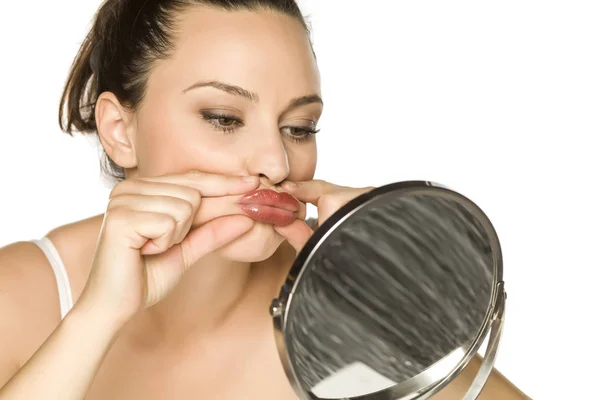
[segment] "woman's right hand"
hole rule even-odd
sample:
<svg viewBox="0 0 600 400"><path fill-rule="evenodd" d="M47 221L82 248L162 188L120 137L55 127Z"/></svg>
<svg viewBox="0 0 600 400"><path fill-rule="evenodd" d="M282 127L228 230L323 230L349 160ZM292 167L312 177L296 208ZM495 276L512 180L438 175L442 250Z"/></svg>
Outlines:
<svg viewBox="0 0 600 400"><path fill-rule="evenodd" d="M230 215L217 217L199 226L194 222L204 197L217 197L241 194L257 189L259 182L258 177L236 177L194 172L184 174L147 178L131 178L117 184L112 191L102 226L90 276L78 302L83 307L92 309L120 327L138 311L154 304L166 296L182 277L185 271L202 257L236 239L251 229L253 221L244 215Z"/></svg>

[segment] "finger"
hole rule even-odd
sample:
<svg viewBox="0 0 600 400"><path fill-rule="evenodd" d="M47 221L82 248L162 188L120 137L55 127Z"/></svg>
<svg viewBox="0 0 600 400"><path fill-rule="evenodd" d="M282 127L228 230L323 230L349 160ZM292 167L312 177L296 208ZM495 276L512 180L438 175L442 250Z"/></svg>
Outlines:
<svg viewBox="0 0 600 400"><path fill-rule="evenodd" d="M115 199L122 196L139 195L148 197L155 196L165 196L182 199L188 201L196 210L199 205L202 198L201 194L197 189L185 186L168 183L144 181L131 179L121 182L113 188L109 197L111 202Z"/></svg>
<svg viewBox="0 0 600 400"><path fill-rule="evenodd" d="M193 218L192 227L195 228L207 223L220 217L238 215L247 216L237 203L240 196L224 196L222 197L209 197L203 198L201 205Z"/></svg>
<svg viewBox="0 0 600 400"><path fill-rule="evenodd" d="M296 219L292 224L282 227L274 227L274 230L284 237L299 253L306 244L314 232L306 223L304 220Z"/></svg>
<svg viewBox="0 0 600 400"><path fill-rule="evenodd" d="M183 199L169 196L150 196L135 194L128 194L124 195L120 195L111 199L107 208L109 210L116 208L126 208L131 210L166 214L172 217L176 221L176 225L173 237L173 244L181 242L187 234L192 224L193 217L196 213L197 205Z"/></svg>
<svg viewBox="0 0 600 400"><path fill-rule="evenodd" d="M259 179L255 176L230 176L206 173L197 171L192 171L185 174L175 175L167 175L158 177L146 178L142 178L142 180L152 182L167 183L185 186L193 188L199 191L202 196L225 196L230 195L243 194L256 189L259 185Z"/></svg>
<svg viewBox="0 0 600 400"><path fill-rule="evenodd" d="M281 187L300 201L317 205L321 197L339 190L340 187L325 181L319 180L310 180L312 181L296 182L284 182Z"/></svg>
<svg viewBox="0 0 600 400"><path fill-rule="evenodd" d="M340 191L329 195L323 196L320 198L318 206L318 214L319 222L321 225L335 213L355 198L373 189L374 188L346 188L340 187Z"/></svg>
<svg viewBox="0 0 600 400"><path fill-rule="evenodd" d="M253 222L250 218L243 216L227 216L218 218L191 231L181 244L184 267L186 269L210 252L217 250L248 232L253 227Z"/></svg>
<svg viewBox="0 0 600 400"><path fill-rule="evenodd" d="M103 230L107 232L106 238L118 238L120 245L124 244L130 248L140 250L146 246L144 250L145 254L156 254L161 253L169 249L173 244L172 240L175 231L176 223L175 219L167 214L152 212L130 210L123 208L108 210L105 217ZM151 245L145 245L151 241Z"/></svg>

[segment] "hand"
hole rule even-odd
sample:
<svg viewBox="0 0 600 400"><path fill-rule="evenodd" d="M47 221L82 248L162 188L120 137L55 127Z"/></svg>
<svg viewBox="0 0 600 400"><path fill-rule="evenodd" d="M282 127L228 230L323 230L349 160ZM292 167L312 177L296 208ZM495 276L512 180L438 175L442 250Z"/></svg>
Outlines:
<svg viewBox="0 0 600 400"><path fill-rule="evenodd" d="M375 187L355 188L335 185L321 180L313 180L302 182L284 182L281 187L301 202L310 203L318 207L318 223L320 225L343 206L358 196L375 189ZM299 252L304 246L314 232L304 221L296 220L290 225L283 227L275 227L275 230L279 233Z"/></svg>
<svg viewBox="0 0 600 400"><path fill-rule="evenodd" d="M209 221L202 221L197 216L212 214L199 212L204 206L203 198L215 200L222 196L244 194L259 187L259 178L228 177L198 172L191 172L183 175L171 175L152 178L132 178L119 183L112 191L102 226L90 276L80 298L81 303L96 310L101 309L102 315L122 325L139 310L154 304L166 296L180 279L186 270L202 257L241 236L251 229L254 222L244 215L213 216Z"/></svg>

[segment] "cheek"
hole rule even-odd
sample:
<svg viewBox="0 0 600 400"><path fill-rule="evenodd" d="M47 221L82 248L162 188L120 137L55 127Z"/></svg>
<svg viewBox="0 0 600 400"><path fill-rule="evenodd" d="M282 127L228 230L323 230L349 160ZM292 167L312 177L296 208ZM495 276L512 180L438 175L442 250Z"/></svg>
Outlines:
<svg viewBox="0 0 600 400"><path fill-rule="evenodd" d="M176 111L171 112L167 109L160 110L147 110L144 114L140 114L137 127L136 140L136 153L138 161L138 175L143 176L158 176L168 174L180 174L192 170L197 170L211 173L232 174L238 169L241 161L236 152L219 139L218 134L200 126L201 122L196 115L181 115Z"/></svg>
<svg viewBox="0 0 600 400"><path fill-rule="evenodd" d="M317 152L316 141L309 144L297 145L292 148L288 149L288 160L290 167L290 175L288 179L291 181L304 181L313 179L316 170L317 160Z"/></svg>

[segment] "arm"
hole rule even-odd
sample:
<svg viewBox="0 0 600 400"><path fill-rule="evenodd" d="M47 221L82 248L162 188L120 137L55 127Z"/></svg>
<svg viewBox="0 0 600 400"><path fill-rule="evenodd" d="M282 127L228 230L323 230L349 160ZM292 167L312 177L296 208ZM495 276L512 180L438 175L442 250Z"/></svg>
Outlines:
<svg viewBox="0 0 600 400"><path fill-rule="evenodd" d="M29 243L18 243L0 249L0 355L0 400L35 399L82 399L118 330L115 324L109 324L108 320L90 308L86 309L79 303L60 324L58 314L58 301L49 301L56 293L55 282L49 265L41 253L33 250L35 246ZM28 357L28 362L21 366Z"/></svg>
<svg viewBox="0 0 600 400"><path fill-rule="evenodd" d="M117 328L99 316L85 310L74 308L58 326L44 343L16 374L0 389L0 400L52 399L61 400L80 400L84 397L94 377L118 332ZM9 366L3 372L11 371Z"/></svg>

